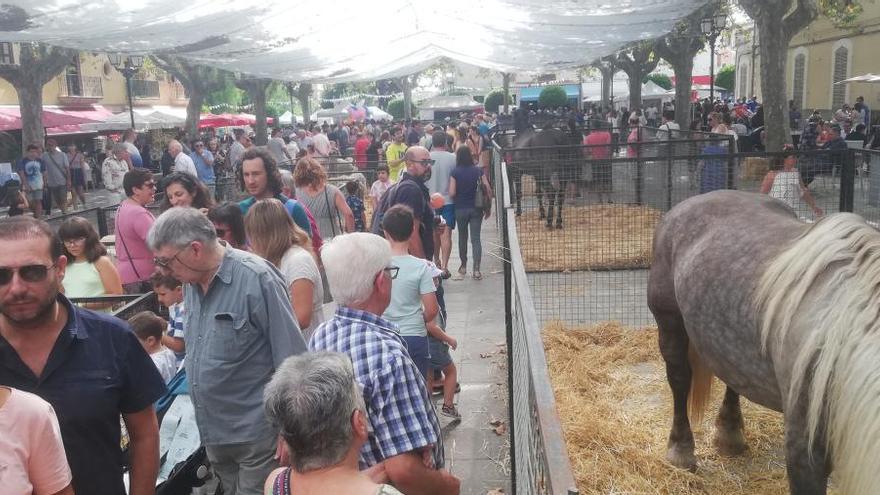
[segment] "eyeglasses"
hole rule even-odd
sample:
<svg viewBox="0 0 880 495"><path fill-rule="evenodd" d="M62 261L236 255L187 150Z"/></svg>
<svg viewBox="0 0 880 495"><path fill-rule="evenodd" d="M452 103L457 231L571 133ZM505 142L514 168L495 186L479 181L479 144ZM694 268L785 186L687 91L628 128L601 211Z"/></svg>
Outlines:
<svg viewBox="0 0 880 495"><path fill-rule="evenodd" d="M145 182L141 187L145 187L147 188L154 189L157 187L155 182L153 181L147 181L149 182Z"/></svg>
<svg viewBox="0 0 880 495"><path fill-rule="evenodd" d="M216 234L217 236L221 238L225 236L228 230L220 228L215 228Z"/></svg>
<svg viewBox="0 0 880 495"><path fill-rule="evenodd" d="M86 241L86 237L75 237L77 238L72 238L63 240L64 245L71 244L75 244Z"/></svg>
<svg viewBox="0 0 880 495"><path fill-rule="evenodd" d="M390 266L383 269L384 272L388 273L389 277L393 280L396 279L399 271L399 267L395 266Z"/></svg>
<svg viewBox="0 0 880 495"><path fill-rule="evenodd" d="M411 160L413 163L417 163L422 165L423 166L427 167L431 166L435 163L435 159L426 159L422 160Z"/></svg>
<svg viewBox="0 0 880 495"><path fill-rule="evenodd" d="M27 265L15 268L11 267L0 267L0 286L9 284L12 280L15 273L17 272L23 281L31 283L40 282L46 279L49 269L56 266L57 262L48 266L36 264L34 265Z"/></svg>
<svg viewBox="0 0 880 495"><path fill-rule="evenodd" d="M189 245L180 249L170 258L154 257L153 261L155 265L161 268L169 268L171 262L178 259L179 254L185 250L190 247Z"/></svg>

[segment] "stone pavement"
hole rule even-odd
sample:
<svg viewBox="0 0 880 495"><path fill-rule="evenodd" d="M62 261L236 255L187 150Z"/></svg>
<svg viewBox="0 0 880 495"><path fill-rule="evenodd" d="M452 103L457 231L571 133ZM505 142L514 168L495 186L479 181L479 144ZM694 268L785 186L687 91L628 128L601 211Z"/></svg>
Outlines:
<svg viewBox="0 0 880 495"><path fill-rule="evenodd" d="M461 494L483 495L494 489L503 489L505 493L510 493L510 474L507 402L507 383L503 279L500 242L494 215L483 223L482 236L483 253L482 268L483 279L478 281L469 275L463 280L446 280L444 286L448 314L447 331L458 340L458 349L451 354L458 369L461 392L456 396L457 406L462 417L461 422L453 422L441 415L446 453L447 468L461 480ZM456 231L453 235L453 251L449 264L453 274L459 265ZM501 421L502 435L496 433L491 421ZM442 400L438 398L437 407L442 406Z"/></svg>

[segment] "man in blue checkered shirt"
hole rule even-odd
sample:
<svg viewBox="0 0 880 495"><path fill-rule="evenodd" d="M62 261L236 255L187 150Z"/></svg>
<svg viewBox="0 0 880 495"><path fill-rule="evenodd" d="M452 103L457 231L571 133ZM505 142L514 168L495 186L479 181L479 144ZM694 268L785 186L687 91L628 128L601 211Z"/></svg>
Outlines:
<svg viewBox="0 0 880 495"><path fill-rule="evenodd" d="M443 469L444 455L439 423L421 374L410 358L394 324L380 317L390 302L392 281L398 268L389 265L391 258L390 246L384 238L368 233L354 233L336 237L323 247L321 253L331 291L338 306L336 314L316 329L309 342L309 349L313 351L332 351L346 354L351 358L357 379L362 388L370 425L370 435L361 452L361 468L367 468L382 463L392 484L403 493L412 494L434 493L441 494L459 494L459 480Z"/></svg>

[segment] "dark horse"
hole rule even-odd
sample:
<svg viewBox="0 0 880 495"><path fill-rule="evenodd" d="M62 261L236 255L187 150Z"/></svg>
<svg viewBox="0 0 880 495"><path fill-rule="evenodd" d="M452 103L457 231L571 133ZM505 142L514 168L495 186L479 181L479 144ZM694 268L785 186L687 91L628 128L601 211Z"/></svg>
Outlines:
<svg viewBox="0 0 880 495"><path fill-rule="evenodd" d="M653 262L648 283L648 304L659 326L659 343L673 397L674 414L666 458L677 467L696 470L695 446L690 421L699 418L707 403L714 374L728 386L716 420L715 446L724 455L735 455L746 451L739 395L784 414L786 467L791 494L825 495L828 476L833 466L841 494L876 494L880 488L880 288L880 232L855 214L838 212L811 225L801 222L788 206L767 196L734 191L717 191L685 200L664 216L655 233Z"/></svg>
<svg viewBox="0 0 880 495"><path fill-rule="evenodd" d="M515 197L517 216L521 215L522 177L527 174L535 178L536 192L539 208L540 219L546 219L546 228L553 228L554 208L556 215L556 228L563 228L562 211L566 187L571 180L573 170L581 163L576 157L581 155L579 133L565 131L549 126L541 130L528 129L517 132L515 136L505 135L506 141L501 144L506 146L513 145L506 149L509 181ZM546 194L548 207L545 212L543 199Z"/></svg>

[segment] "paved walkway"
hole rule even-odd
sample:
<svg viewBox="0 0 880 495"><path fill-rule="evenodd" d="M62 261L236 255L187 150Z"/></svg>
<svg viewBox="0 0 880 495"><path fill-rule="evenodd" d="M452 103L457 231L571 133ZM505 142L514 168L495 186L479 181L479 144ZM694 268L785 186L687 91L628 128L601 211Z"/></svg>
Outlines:
<svg viewBox="0 0 880 495"><path fill-rule="evenodd" d="M503 489L505 493L510 493L510 474L507 402L507 386L503 280L500 241L493 215L483 226L482 234L483 254L482 269L483 279L478 281L469 276L463 280L447 280L444 285L448 316L447 331L458 340L458 348L452 355L458 369L461 391L456 398L462 421L450 423L446 417L440 416L443 427L448 469L461 479L462 494L484 495L492 490ZM453 252L449 262L453 272L458 266L457 233L453 233ZM501 421L501 436L495 432L497 421ZM438 399L438 409L442 402Z"/></svg>

